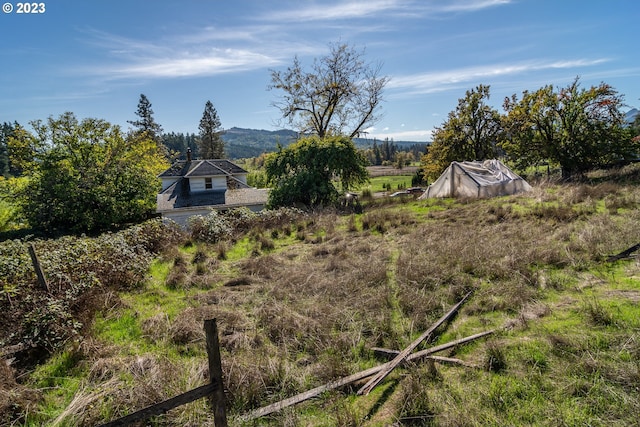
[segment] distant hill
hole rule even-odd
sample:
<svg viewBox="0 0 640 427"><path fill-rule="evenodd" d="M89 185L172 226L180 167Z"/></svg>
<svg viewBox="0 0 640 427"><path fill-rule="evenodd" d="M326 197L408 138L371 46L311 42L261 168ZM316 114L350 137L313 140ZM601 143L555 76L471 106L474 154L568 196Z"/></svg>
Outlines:
<svg viewBox="0 0 640 427"><path fill-rule="evenodd" d="M263 153L276 151L278 145L287 146L293 142L298 138L298 133L291 130L279 130L275 131L248 129L233 127L225 131L223 138L225 142L225 149L228 157L233 159L238 158L256 157ZM374 139L355 138L354 141L357 146L363 148L368 147L373 145ZM393 143L400 147L408 147L421 143L413 141L395 141L394 139ZM380 144L382 140L375 140Z"/></svg>
<svg viewBox="0 0 640 427"><path fill-rule="evenodd" d="M634 108L625 113L625 123L629 124L633 123L640 112L638 109Z"/></svg>

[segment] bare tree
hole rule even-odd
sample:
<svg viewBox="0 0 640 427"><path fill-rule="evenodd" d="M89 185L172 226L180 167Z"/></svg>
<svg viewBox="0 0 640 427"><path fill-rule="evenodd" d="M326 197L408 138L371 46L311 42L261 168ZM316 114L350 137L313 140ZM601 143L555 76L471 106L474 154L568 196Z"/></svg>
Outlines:
<svg viewBox="0 0 640 427"><path fill-rule="evenodd" d="M332 44L328 55L314 60L310 71L304 71L297 55L292 65L284 71L271 71L271 79L270 90L279 89L285 93L274 104L281 112L284 120L303 134L316 134L322 138L333 135L346 135L351 138L359 136L370 126L380 119L379 111L384 87L390 79L386 76L380 76L381 64L373 65L363 61L364 51L358 51L346 44Z"/></svg>

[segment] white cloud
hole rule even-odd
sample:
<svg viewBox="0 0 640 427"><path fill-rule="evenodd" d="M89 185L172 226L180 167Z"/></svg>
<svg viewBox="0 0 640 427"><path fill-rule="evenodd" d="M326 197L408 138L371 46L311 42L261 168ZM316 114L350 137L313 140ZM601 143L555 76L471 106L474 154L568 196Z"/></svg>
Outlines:
<svg viewBox="0 0 640 427"><path fill-rule="evenodd" d="M133 78L137 77L156 78L168 78L212 75L256 69L273 66L280 62L276 59L256 52L234 49L212 49L211 51L165 58L161 57L153 58L146 58L142 60L106 68L105 72L113 78Z"/></svg>
<svg viewBox="0 0 640 427"><path fill-rule="evenodd" d="M275 11L267 15L260 17L269 21L286 21L303 22L312 21L324 21L342 19L350 19L368 17L381 13L392 11L407 5L407 2L402 0L372 0L370 1L350 1L340 2L330 5L325 4L319 5L314 5L293 10L281 11Z"/></svg>
<svg viewBox="0 0 640 427"><path fill-rule="evenodd" d="M580 59L568 61L540 62L524 62L513 64L501 64L464 68L442 71L434 73L426 73L403 76L394 76L387 85L387 89L396 89L409 94L420 94L440 92L455 89L459 89L462 84L488 78L519 74L550 69L563 69L587 67L597 65L608 61L608 59L597 59L593 60Z"/></svg>
<svg viewBox="0 0 640 427"><path fill-rule="evenodd" d="M439 11L444 12L470 12L492 7L497 6L508 4L512 2L511 0L463 0L461 1L454 1L450 4L439 5L438 7Z"/></svg>
<svg viewBox="0 0 640 427"><path fill-rule="evenodd" d="M367 129L366 139L372 139L383 140L387 138L397 141L411 141L422 142L431 141L433 132L433 130L418 130L390 132L387 127L381 132L377 132L375 128Z"/></svg>
<svg viewBox="0 0 640 427"><path fill-rule="evenodd" d="M370 17L389 18L390 14L407 17L408 16L419 17L427 15L461 12L470 12L511 3L513 0L462 0L446 1L438 0L429 2L406 0L373 0L367 1L357 0L341 1L330 4L324 3L320 5L305 6L292 10L282 10L274 11L258 18L270 21L308 22L313 21L330 21L369 18Z"/></svg>
<svg viewBox="0 0 640 427"><path fill-rule="evenodd" d="M179 37L153 42L126 38L98 31L88 31L89 37L87 43L97 46L109 53L110 60L106 63L81 69L80 72L103 77L108 80L135 78L173 78L206 76L273 67L288 59L293 49L300 47L294 44L283 49L276 42L268 50L260 43L247 42L253 38L259 38L258 34L260 30L256 29L255 33L249 30L217 31L208 28L184 38ZM210 47L213 40L224 41L224 48Z"/></svg>

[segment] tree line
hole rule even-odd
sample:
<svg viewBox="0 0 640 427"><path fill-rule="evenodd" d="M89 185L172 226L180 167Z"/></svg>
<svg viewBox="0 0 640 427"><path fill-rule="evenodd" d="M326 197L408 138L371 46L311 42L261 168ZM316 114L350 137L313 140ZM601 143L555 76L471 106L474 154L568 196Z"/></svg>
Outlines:
<svg viewBox="0 0 640 427"><path fill-rule="evenodd" d="M427 152L428 143L416 143L404 147L394 143L393 139L385 138L379 145L376 139L370 148L364 149L364 154L371 166L379 166L383 165L387 166L392 165L398 168L401 168L419 159Z"/></svg>
<svg viewBox="0 0 640 427"><path fill-rule="evenodd" d="M452 161L483 160L503 156L520 170L543 165L556 165L561 169L562 177L568 179L592 169L609 166L638 159L640 152L640 115L630 125L626 123L622 111L624 105L623 96L605 82L588 88L581 88L579 77L572 82L565 87L545 86L532 92L525 90L520 98L515 94L505 99L503 105L505 113L501 114L486 103L490 97L490 86L480 85L466 92L465 97L459 99L456 109L449 113L447 120L434 131L432 143L421 162L427 178L436 178Z"/></svg>
<svg viewBox="0 0 640 427"><path fill-rule="evenodd" d="M129 131L130 136L144 137L156 144L163 156L169 161L185 158L187 150L191 149L195 156L217 159L224 158L225 152L222 125L217 112L211 101L207 101L198 128L200 133L164 133L161 125L156 122L152 105L146 95L141 93L135 114L137 119L126 121L134 127ZM6 177L20 177L24 171L23 166L27 158L35 156L37 149L46 149L47 143L39 147L29 145L34 139L34 135L16 121L12 122L4 122L0 127L0 176ZM37 133L42 120L29 122L33 129ZM59 120L72 113L68 112L60 116Z"/></svg>
<svg viewBox="0 0 640 427"><path fill-rule="evenodd" d="M30 122L32 132L17 123L4 123L0 130L0 230L10 221L18 222L15 217L36 229L49 233L62 232L82 233L103 231L129 223L141 221L155 211L156 195L161 187L157 177L177 156L175 151L165 144L161 126L155 120L151 104L146 96L142 93L135 113L138 118L127 122L134 127L125 133L120 127L101 119L87 118L80 120L70 111L59 116ZM201 133L186 143L197 146L200 153L208 158L223 158L224 145L221 138L221 123L211 102L207 100L199 128Z"/></svg>

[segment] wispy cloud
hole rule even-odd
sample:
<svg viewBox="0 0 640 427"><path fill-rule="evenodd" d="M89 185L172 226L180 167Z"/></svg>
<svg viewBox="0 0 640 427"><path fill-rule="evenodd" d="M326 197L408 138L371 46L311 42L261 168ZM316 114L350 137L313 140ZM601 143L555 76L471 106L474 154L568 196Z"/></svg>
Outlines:
<svg viewBox="0 0 640 427"><path fill-rule="evenodd" d="M87 42L94 45L108 53L108 58L105 63L79 71L110 80L136 78L174 78L208 76L273 67L292 56L292 49L301 47L295 44L284 48L275 43L266 48L260 41L251 41L258 39L253 31L236 29L232 31L213 31L208 28L184 38L174 38L152 42L126 38L106 33L93 31L87 32L90 36ZM224 41L218 44L225 47L212 47L212 41Z"/></svg>
<svg viewBox="0 0 640 427"><path fill-rule="evenodd" d="M158 78L193 77L245 71L273 66L279 63L277 59L255 52L233 49L212 49L212 50L189 55L181 55L177 57L159 58L148 58L132 63L117 65L105 70L112 78L133 78L137 77Z"/></svg>
<svg viewBox="0 0 640 427"><path fill-rule="evenodd" d="M409 94L420 94L440 92L459 88L461 84L477 81L479 79L487 79L504 76L522 74L529 72L556 69L567 69L589 67L609 61L603 58L594 60L582 59L563 61L539 62L524 62L513 64L502 64L463 68L430 73L426 73L403 76L394 76L388 84L388 89L397 90Z"/></svg>
<svg viewBox="0 0 640 427"><path fill-rule="evenodd" d="M432 139L433 129L428 130L424 129L419 130L399 131L390 131L388 127L378 131L374 126L365 131L366 133L365 138L383 140L387 138L399 141L415 141L420 142L429 141Z"/></svg>
<svg viewBox="0 0 640 427"><path fill-rule="evenodd" d="M441 12L471 12L492 7L500 6L512 3L512 0L463 0L459 1L454 1L447 4L444 2L437 6L435 9Z"/></svg>
<svg viewBox="0 0 640 427"><path fill-rule="evenodd" d="M389 14L418 17L426 15L461 12L470 12L511 3L513 0L478 0L430 1L426 3L422 0L418 1L404 0L372 0L368 1L357 0L341 1L332 4L322 3L322 5L314 4L291 10L275 10L259 18L269 21L286 21L301 22L347 20L372 17L387 18Z"/></svg>
<svg viewBox="0 0 640 427"><path fill-rule="evenodd" d="M284 10L274 11L260 17L262 19L269 21L293 21L298 22L339 20L369 17L379 14L404 8L410 3L405 0L372 0L370 1L346 1L333 4L312 5L292 10Z"/></svg>

